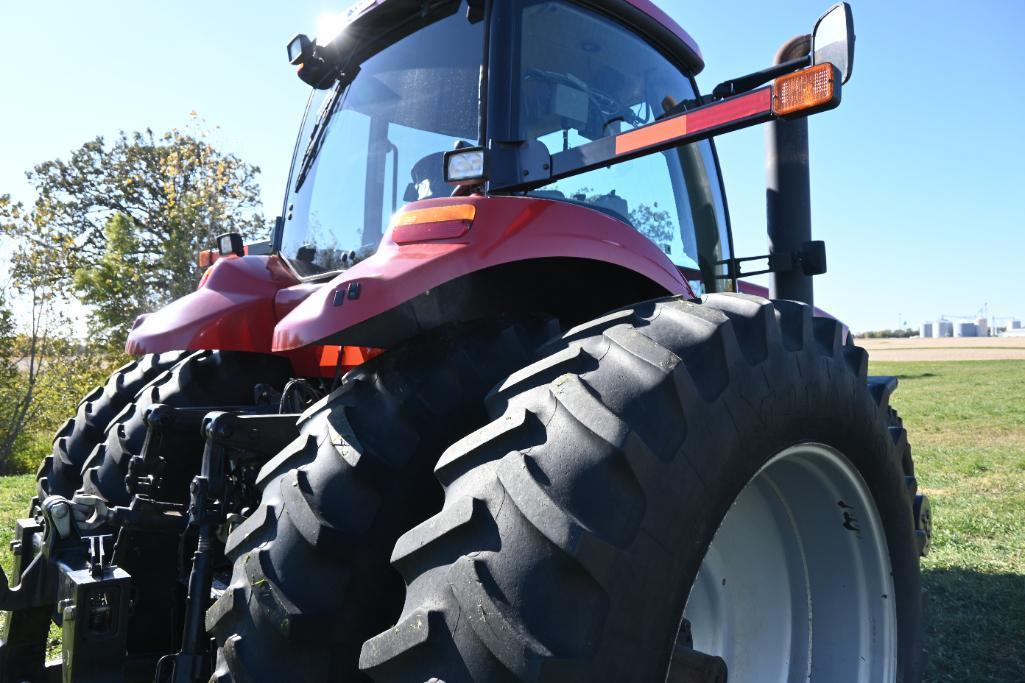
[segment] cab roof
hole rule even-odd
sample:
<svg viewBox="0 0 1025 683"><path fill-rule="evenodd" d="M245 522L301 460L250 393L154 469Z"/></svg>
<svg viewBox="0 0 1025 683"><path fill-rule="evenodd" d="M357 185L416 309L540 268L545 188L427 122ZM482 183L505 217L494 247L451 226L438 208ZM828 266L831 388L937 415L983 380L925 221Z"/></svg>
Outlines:
<svg viewBox="0 0 1025 683"><path fill-rule="evenodd" d="M703 57L699 47L694 39L673 19L660 8L650 0L625 0L630 4L665 27L678 39L683 43L703 67Z"/></svg>
<svg viewBox="0 0 1025 683"><path fill-rule="evenodd" d="M651 0L576 0L583 4L594 6L632 25L684 64L694 76L704 68L703 56L695 40L673 19ZM367 15L374 14L377 18L374 23L393 21L414 6L420 6L420 0L360 0L345 12L341 25L349 25L358 32L358 26Z"/></svg>
<svg viewBox="0 0 1025 683"><path fill-rule="evenodd" d="M703 56L695 40L673 19L663 10L651 0L584 0L585 4L596 6L636 27L644 33L664 50L673 55L683 63L694 76L704 68Z"/></svg>

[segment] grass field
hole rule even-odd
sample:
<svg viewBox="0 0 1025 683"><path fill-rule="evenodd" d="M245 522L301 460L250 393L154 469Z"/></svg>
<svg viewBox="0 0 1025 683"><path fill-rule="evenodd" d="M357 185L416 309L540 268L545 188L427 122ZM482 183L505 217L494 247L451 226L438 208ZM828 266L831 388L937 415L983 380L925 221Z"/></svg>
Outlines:
<svg viewBox="0 0 1025 683"><path fill-rule="evenodd" d="M905 419L916 462L916 475L933 508L934 530L932 551L923 564L929 620L927 646L929 681L975 681L1019 683L1025 680L1025 361L996 361L872 363L870 372L898 376L901 384L892 402Z"/></svg>
<svg viewBox="0 0 1025 683"><path fill-rule="evenodd" d="M1025 362L1019 360L948 362L873 362L871 373L899 376L900 386L892 402L905 419L915 455L920 486L932 502L935 528L931 553L922 566L929 623L926 642L928 660L927 681L939 682L1022 683L1025 679ZM13 519L23 513L34 488L32 475L0 478L0 560L10 568L9 543Z"/></svg>

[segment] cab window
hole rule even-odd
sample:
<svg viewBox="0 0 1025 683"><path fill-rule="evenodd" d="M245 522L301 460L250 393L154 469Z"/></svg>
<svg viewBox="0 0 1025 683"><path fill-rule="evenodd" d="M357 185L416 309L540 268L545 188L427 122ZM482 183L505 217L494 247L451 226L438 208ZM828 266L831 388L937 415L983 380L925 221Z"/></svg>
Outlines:
<svg viewBox="0 0 1025 683"><path fill-rule="evenodd" d="M519 125L524 139L540 140L552 155L603 137L616 135L653 122L678 102L696 97L690 76L631 30L595 12L565 0L526 1L521 12ZM711 142L702 141L564 179L528 194L538 197L581 204L623 221L651 240L686 276L697 293L728 289L723 261L729 257L729 241L724 204Z"/></svg>

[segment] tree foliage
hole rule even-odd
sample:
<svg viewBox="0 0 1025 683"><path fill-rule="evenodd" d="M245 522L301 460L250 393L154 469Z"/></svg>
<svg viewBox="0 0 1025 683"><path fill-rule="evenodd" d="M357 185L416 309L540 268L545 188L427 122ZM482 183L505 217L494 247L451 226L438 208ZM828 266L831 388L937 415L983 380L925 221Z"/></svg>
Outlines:
<svg viewBox="0 0 1025 683"><path fill-rule="evenodd" d="M582 187L572 192L566 192L561 186L554 186L552 190L582 202L611 209L625 219L639 232L668 254L677 235L677 227L670 212L660 207L657 201L650 204L640 204L631 210L627 201L616 194L615 189L607 194L602 194L589 187Z"/></svg>
<svg viewBox="0 0 1025 683"><path fill-rule="evenodd" d="M53 430L74 411L77 401L108 372L115 359L106 354L99 355L61 335L68 329L68 321L56 305L51 292L39 286L30 286L25 293L27 320L20 330L8 301L7 292L0 290L0 474L33 469L47 450Z"/></svg>
<svg viewBox="0 0 1025 683"><path fill-rule="evenodd" d="M110 316L114 308L125 303L134 310L153 307L193 291L200 274L195 254L212 246L216 235L234 230L248 237L263 231L256 177L259 169L213 147L201 133L192 134L174 130L157 137L151 130L131 134L121 133L110 145L100 136L73 151L68 158L43 162L27 175L38 196L31 208L0 196L0 232L14 239L18 248L12 259L12 273L19 286L32 281L64 294L76 293L93 308L93 323L104 337L126 332L125 317Z"/></svg>
<svg viewBox="0 0 1025 683"><path fill-rule="evenodd" d="M251 237L265 233L258 199L257 168L215 148L201 132L186 133L174 130L159 136L148 130L143 133L121 134L110 143L97 136L64 158L42 163L27 174L37 198L29 206L0 194L0 234L13 247L7 281L0 284L0 473L33 469L50 447L51 434L75 411L77 402L123 359L123 340L135 317L194 290L200 276L196 254L213 246L216 235L233 231ZM74 301L86 304L91 335L84 342L75 338Z"/></svg>
<svg viewBox="0 0 1025 683"><path fill-rule="evenodd" d="M148 265L140 250L139 241L131 219L122 213L116 213L109 218L104 230L106 248L95 262L81 264L74 273L75 289L84 300L92 304L90 315L92 342L113 349L123 344L125 333L139 315L157 307L166 295L147 285L145 274Z"/></svg>
<svg viewBox="0 0 1025 683"><path fill-rule="evenodd" d="M860 338L907 338L919 336L919 331L912 329L907 328L903 329L888 329L863 332L854 336Z"/></svg>
<svg viewBox="0 0 1025 683"><path fill-rule="evenodd" d="M658 203L654 201L654 205L642 204L630 212L630 219L635 228L668 254L676 235L677 229L672 217L668 211L659 208Z"/></svg>

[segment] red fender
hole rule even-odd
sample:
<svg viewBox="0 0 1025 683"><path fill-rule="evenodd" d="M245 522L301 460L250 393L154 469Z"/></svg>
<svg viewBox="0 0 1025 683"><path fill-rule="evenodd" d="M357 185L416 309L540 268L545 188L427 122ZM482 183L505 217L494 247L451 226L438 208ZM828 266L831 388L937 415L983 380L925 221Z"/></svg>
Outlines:
<svg viewBox="0 0 1025 683"><path fill-rule="evenodd" d="M126 342L126 351L132 355L185 349L190 350L213 349L270 353L274 327L279 317L275 311L275 297L279 290L298 284L298 280L278 256L220 257L205 273L197 290L152 313L141 316L136 320Z"/></svg>
<svg viewBox="0 0 1025 683"><path fill-rule="evenodd" d="M432 289L494 266L556 257L582 259L614 265L643 277L664 293L693 295L686 281L666 256L650 241L623 222L595 210L564 202L530 198L478 196L429 200L408 205L398 216L417 210L456 206L473 208L473 220L440 222L400 227L398 240L390 228L376 253L324 284L301 283L279 256L221 257L209 268L196 291L151 314L140 316L128 337L125 350L132 355L182 349L211 349L288 354L299 374L312 375L334 370L335 360L321 358L327 350L338 354L338 348L323 348L319 344L341 332L410 301ZM347 349L344 365L354 364L367 355L367 349ZM354 282L359 293L355 299L349 295ZM330 344L349 343L335 338Z"/></svg>
<svg viewBox="0 0 1025 683"><path fill-rule="evenodd" d="M389 228L375 254L336 276L327 286L316 290L278 323L274 331L273 351L279 352L320 343L352 343L339 333L409 301L441 285L494 266L535 259L560 258L588 259L611 264L645 277L667 293L693 296L689 286L673 263L652 242L625 223L599 211L566 202L524 197L473 197L431 199L410 204L402 209L393 224L401 223L403 214L418 210L460 205L472 207L472 220L438 222L397 228L402 233L397 244L394 229Z"/></svg>

